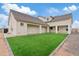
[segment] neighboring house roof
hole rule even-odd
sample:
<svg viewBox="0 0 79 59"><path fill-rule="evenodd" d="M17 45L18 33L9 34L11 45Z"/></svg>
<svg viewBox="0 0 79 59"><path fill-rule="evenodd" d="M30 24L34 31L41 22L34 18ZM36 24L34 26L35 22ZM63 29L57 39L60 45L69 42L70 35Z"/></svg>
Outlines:
<svg viewBox="0 0 79 59"><path fill-rule="evenodd" d="M54 16L50 16L51 20L49 21L46 22L50 22L54 21L52 22L61 21L67 20L71 18L72 18L72 14L70 13L71 14L60 15L62 16L58 16L52 17ZM49 20L49 19L48 18L48 20Z"/></svg>
<svg viewBox="0 0 79 59"><path fill-rule="evenodd" d="M49 25L47 24L41 20L39 18L28 15L14 10L10 10L10 11L13 15L14 17L17 21L28 22L39 24L44 25Z"/></svg>

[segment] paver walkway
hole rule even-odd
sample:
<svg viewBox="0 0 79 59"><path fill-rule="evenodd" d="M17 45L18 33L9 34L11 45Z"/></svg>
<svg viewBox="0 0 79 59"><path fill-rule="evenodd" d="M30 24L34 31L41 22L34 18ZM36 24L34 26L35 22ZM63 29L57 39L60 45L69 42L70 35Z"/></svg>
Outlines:
<svg viewBox="0 0 79 59"><path fill-rule="evenodd" d="M10 54L10 52L4 39L2 33L0 33L0 56L9 56Z"/></svg>
<svg viewBox="0 0 79 59"><path fill-rule="evenodd" d="M79 33L74 33L76 34L71 34L69 37L64 43L56 52L55 54L54 52L54 56L79 56Z"/></svg>

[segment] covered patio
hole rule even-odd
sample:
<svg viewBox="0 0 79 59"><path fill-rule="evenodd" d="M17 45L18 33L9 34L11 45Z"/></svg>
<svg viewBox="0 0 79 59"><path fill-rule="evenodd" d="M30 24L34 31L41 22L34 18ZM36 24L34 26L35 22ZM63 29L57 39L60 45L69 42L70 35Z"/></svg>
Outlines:
<svg viewBox="0 0 79 59"><path fill-rule="evenodd" d="M59 25L55 26L51 26L50 28L50 32L61 33L66 33L70 34L71 32L71 30L70 25Z"/></svg>

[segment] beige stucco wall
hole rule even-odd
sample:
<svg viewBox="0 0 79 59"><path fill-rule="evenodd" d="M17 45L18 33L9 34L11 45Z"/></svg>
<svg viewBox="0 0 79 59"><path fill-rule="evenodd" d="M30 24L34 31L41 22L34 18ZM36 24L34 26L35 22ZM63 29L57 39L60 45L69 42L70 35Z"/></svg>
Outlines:
<svg viewBox="0 0 79 59"><path fill-rule="evenodd" d="M46 33L47 31L47 27L42 26L42 33Z"/></svg>
<svg viewBox="0 0 79 59"><path fill-rule="evenodd" d="M24 35L31 34L35 34L40 33L40 25L38 24L29 23L25 22L16 21L17 24L15 26L17 27L13 27L14 25L11 26L15 29L16 29L16 35ZM41 25L42 26L41 29L41 33L45 33L47 29L47 28ZM21 23L25 24L22 26L19 24Z"/></svg>
<svg viewBox="0 0 79 59"><path fill-rule="evenodd" d="M21 22L25 24L22 26L19 24L22 23L18 21L17 24L18 22L17 29L17 34L20 35L31 34L35 34L40 33L40 25L31 23ZM47 29L47 28L41 25L42 26L41 29L41 33L45 33Z"/></svg>
<svg viewBox="0 0 79 59"><path fill-rule="evenodd" d="M12 14L13 13L10 13L9 18L9 32L7 33L12 34L16 35L17 23L17 22Z"/></svg>
<svg viewBox="0 0 79 59"><path fill-rule="evenodd" d="M46 23L50 26L54 26L61 25L71 25L72 24L72 20L70 19L66 20L54 22L52 22Z"/></svg>
<svg viewBox="0 0 79 59"><path fill-rule="evenodd" d="M27 34L27 23L23 22L22 22L17 21L17 28L16 32L17 30L16 34L19 35L23 35ZM20 23L23 23L24 25L22 27Z"/></svg>

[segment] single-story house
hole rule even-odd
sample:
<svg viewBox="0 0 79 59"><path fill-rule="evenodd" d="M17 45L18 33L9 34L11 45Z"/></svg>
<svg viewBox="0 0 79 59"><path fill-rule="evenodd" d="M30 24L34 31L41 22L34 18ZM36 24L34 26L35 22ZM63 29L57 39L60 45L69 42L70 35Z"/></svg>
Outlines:
<svg viewBox="0 0 79 59"><path fill-rule="evenodd" d="M72 28L72 31L70 32L75 33L79 33L79 28Z"/></svg>
<svg viewBox="0 0 79 59"><path fill-rule="evenodd" d="M72 15L70 14L68 14L60 16L55 16L57 17L50 16L46 18L48 20L45 22L41 20L43 19L40 19L40 18L28 15L14 10L10 10L9 16L9 20L8 24L9 26L8 33L14 35L22 35L33 34L42 33L51 32L62 33L66 33L70 34L71 32L72 17Z"/></svg>

